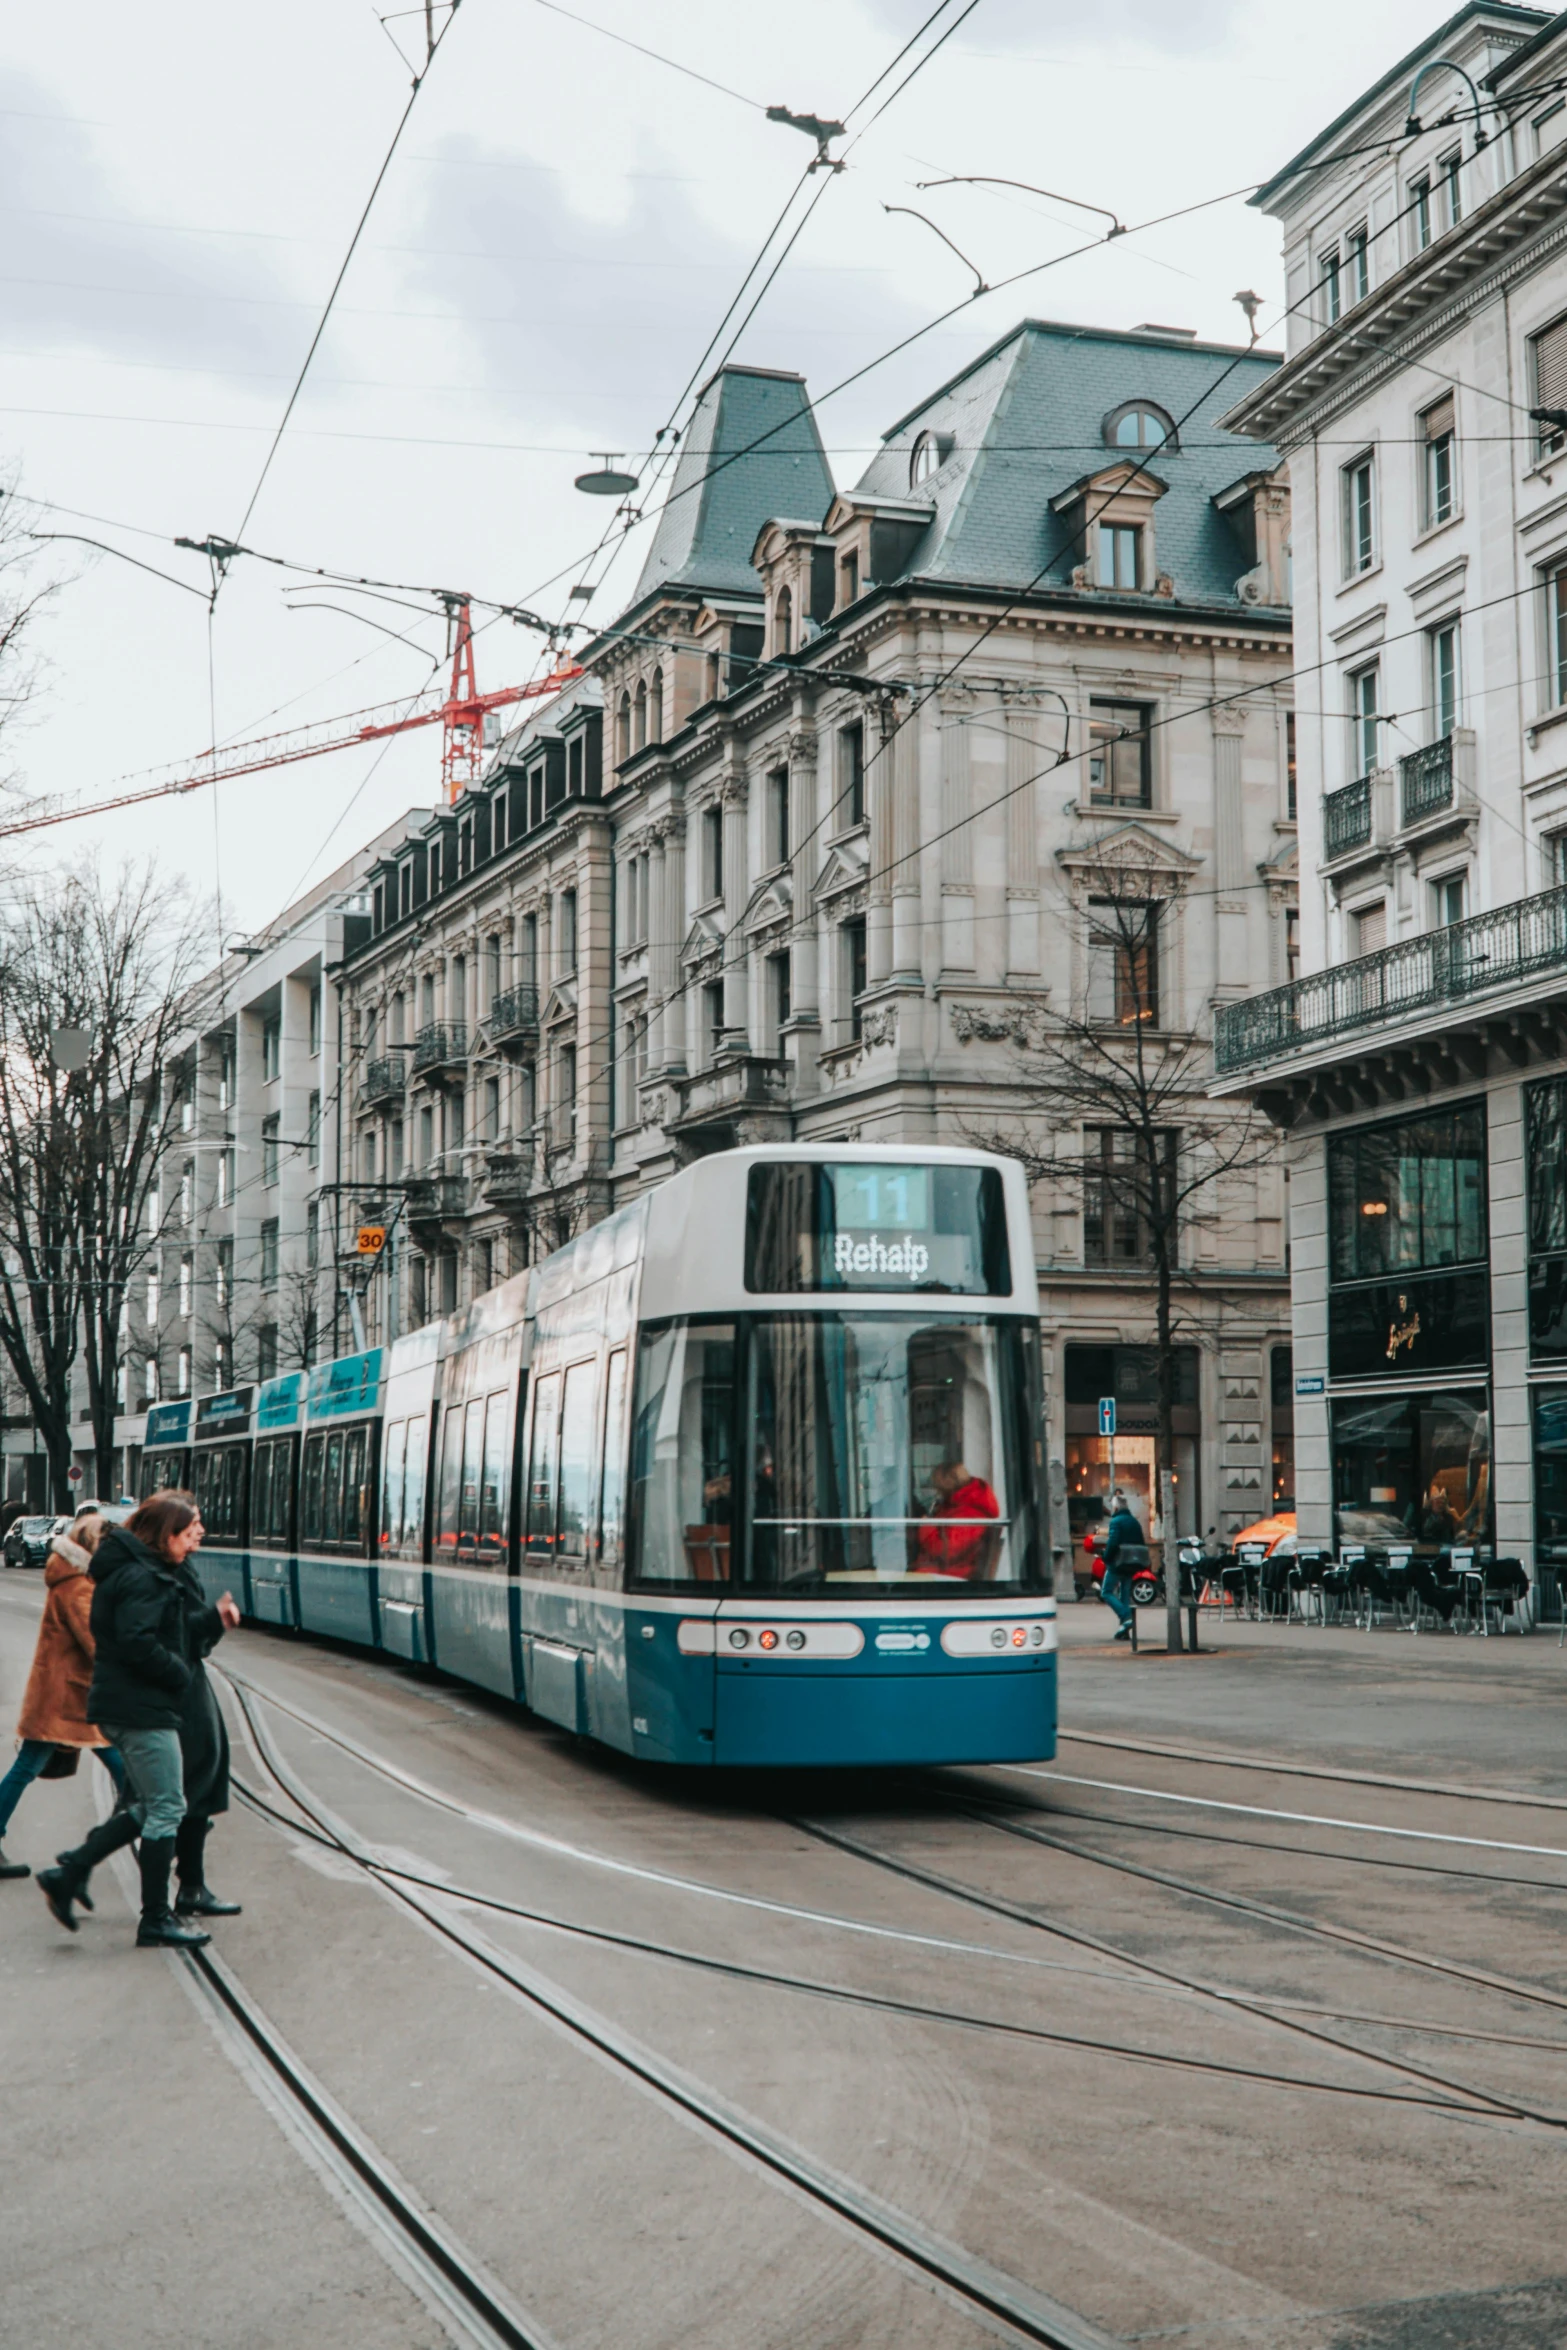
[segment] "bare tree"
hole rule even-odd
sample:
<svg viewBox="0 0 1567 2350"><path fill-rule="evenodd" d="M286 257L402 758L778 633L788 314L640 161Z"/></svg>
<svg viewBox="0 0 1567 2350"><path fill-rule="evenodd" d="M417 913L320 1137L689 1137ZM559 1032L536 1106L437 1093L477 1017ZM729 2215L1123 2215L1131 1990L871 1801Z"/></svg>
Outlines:
<svg viewBox="0 0 1567 2350"><path fill-rule="evenodd" d="M283 1273L279 1285L275 1325L277 1333L279 1370L308 1369L319 1359L319 1277L317 1271L297 1266Z"/></svg>
<svg viewBox="0 0 1567 2350"><path fill-rule="evenodd" d="M1064 1187L1101 1231L1108 1259L1147 1265L1154 1287L1157 1372L1156 1495L1164 1533L1169 1648L1182 1649L1175 1536L1173 1427L1182 1239L1220 1213L1227 1184L1277 1163L1280 1139L1259 1113L1208 1099L1211 1038L1173 1025L1169 965L1184 887L1179 875L1107 845L1078 867L1069 918L1085 979L1067 1010L1042 1010L1031 1023L1018 1071L1019 1107L1009 1125L972 1139L1021 1159L1030 1183Z"/></svg>
<svg viewBox="0 0 1567 2350"><path fill-rule="evenodd" d="M22 797L17 775L10 763L15 736L38 687L38 668L29 638L39 609L58 591L60 580L43 572L25 517L15 502L15 480L0 482L0 747L0 811Z"/></svg>
<svg viewBox="0 0 1567 2350"><path fill-rule="evenodd" d="M147 871L126 873L111 884L89 864L65 874L33 877L12 887L12 919L0 972L0 1343L28 1400L50 1463L57 1507L68 1502L72 1377L80 1349L100 1492L109 1488L131 1280L157 1242L153 1211L162 1163L180 1129L184 998L198 958L198 944L179 892Z"/></svg>

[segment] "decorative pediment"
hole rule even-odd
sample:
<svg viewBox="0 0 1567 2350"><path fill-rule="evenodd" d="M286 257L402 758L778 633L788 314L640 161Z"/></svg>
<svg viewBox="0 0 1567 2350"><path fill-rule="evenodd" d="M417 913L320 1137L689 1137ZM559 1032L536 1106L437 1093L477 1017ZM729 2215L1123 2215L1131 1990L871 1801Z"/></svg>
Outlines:
<svg viewBox="0 0 1567 2350"><path fill-rule="evenodd" d="M817 904L825 904L864 884L869 871L869 843L865 834L859 833L832 844L816 881L813 895Z"/></svg>
<svg viewBox="0 0 1567 2350"><path fill-rule="evenodd" d="M696 968L723 954L724 932L711 912L702 912L696 916L681 948L680 961L684 968Z"/></svg>
<svg viewBox="0 0 1567 2350"><path fill-rule="evenodd" d="M578 1007L577 981L574 976L561 979L550 990L543 1013L543 1025L547 1027L556 1022L576 1019Z"/></svg>
<svg viewBox="0 0 1567 2350"><path fill-rule="evenodd" d="M1082 840L1057 852L1058 861L1078 883L1092 885L1094 878L1160 881L1174 889L1199 871L1205 860L1184 852L1172 841L1157 836L1136 823L1130 823L1096 840Z"/></svg>
<svg viewBox="0 0 1567 2350"><path fill-rule="evenodd" d="M779 927L787 927L792 920L793 910L792 878L786 870L771 875L755 889L742 915L741 930L748 937L757 937Z"/></svg>

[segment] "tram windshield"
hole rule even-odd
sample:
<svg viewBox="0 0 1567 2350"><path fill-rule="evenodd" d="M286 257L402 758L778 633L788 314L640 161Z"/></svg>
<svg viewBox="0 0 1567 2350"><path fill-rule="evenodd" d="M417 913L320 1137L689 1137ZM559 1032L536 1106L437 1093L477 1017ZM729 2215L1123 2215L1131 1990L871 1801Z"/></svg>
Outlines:
<svg viewBox="0 0 1567 2350"><path fill-rule="evenodd" d="M631 1462L631 1564L636 1582L706 1584L799 1597L848 1597L853 1586L914 1597L992 1596L997 1585L1037 1587L1044 1565L1033 1500L1026 1353L1035 1332L1021 1320L816 1311L644 1327L640 1337Z"/></svg>

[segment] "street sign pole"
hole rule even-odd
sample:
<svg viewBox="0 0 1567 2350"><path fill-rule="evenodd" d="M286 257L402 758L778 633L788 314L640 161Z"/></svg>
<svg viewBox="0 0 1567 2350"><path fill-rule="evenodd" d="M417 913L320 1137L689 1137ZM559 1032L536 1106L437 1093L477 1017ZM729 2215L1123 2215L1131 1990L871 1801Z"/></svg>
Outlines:
<svg viewBox="0 0 1567 2350"><path fill-rule="evenodd" d="M1115 1487L1116 1400L1114 1396L1100 1397L1098 1407L1100 1435L1108 1439L1109 1447L1109 1487L1112 1495Z"/></svg>

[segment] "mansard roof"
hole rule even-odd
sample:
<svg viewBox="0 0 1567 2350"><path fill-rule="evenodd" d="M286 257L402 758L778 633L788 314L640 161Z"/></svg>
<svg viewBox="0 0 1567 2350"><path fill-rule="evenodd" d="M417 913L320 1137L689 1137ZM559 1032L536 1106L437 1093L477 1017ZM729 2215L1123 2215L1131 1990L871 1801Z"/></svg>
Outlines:
<svg viewBox="0 0 1567 2350"><path fill-rule="evenodd" d="M1175 579L1175 603L1236 607L1236 579L1246 568L1233 530L1212 501L1257 465L1257 454L1218 428L1221 414L1278 368L1278 355L1143 329L1127 332L1026 319L893 427L851 497L909 498L911 458L921 436L932 436L942 462L918 484L919 497L935 506L935 518L909 553L901 575L1011 590L1065 588L1084 553L1050 505L1075 484L1138 456L1169 486L1157 509L1157 568ZM1138 453L1119 449L1105 437L1114 412L1139 403L1161 411L1179 426L1174 441Z"/></svg>
<svg viewBox="0 0 1567 2350"><path fill-rule="evenodd" d="M795 373L729 364L717 371L699 395L630 608L664 588L683 588L757 598L761 589L750 559L762 526L774 516L824 514L835 489L802 377Z"/></svg>

